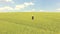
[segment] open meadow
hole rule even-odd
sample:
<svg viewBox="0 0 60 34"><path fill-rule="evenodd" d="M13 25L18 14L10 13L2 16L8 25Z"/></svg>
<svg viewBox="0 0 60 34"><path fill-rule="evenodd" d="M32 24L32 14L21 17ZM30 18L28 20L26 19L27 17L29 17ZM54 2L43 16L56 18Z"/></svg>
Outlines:
<svg viewBox="0 0 60 34"><path fill-rule="evenodd" d="M34 13L28 12L11 12L9 13L0 13L0 34L60 34L60 13L56 12L58 13L54 12L32 12ZM33 19L35 20L32 20L32 16L33 14L35 18Z"/></svg>

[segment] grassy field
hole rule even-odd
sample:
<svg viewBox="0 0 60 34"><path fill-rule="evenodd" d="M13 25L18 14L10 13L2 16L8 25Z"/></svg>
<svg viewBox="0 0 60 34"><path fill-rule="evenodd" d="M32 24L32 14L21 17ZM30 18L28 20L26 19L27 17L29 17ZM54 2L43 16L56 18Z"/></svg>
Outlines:
<svg viewBox="0 0 60 34"><path fill-rule="evenodd" d="M48 12L50 13L46 12L34 12L33 14L35 18L32 22L31 16L32 18L32 13L30 12L24 12L26 13L22 12L17 12L15 13L11 12L13 13L9 12L11 13L0 13L0 34L60 34L60 13L56 13Z"/></svg>

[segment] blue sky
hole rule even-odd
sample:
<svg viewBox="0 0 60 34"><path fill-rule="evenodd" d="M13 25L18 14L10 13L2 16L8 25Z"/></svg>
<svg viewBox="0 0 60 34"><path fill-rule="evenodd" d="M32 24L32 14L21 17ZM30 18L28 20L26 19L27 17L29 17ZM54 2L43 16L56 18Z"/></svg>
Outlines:
<svg viewBox="0 0 60 34"><path fill-rule="evenodd" d="M17 11L22 12L26 11L29 12L34 11L39 12L37 11L43 12L47 12L45 11L52 12L60 11L60 0L0 0L0 12L14 12L12 11L17 12L19 12Z"/></svg>

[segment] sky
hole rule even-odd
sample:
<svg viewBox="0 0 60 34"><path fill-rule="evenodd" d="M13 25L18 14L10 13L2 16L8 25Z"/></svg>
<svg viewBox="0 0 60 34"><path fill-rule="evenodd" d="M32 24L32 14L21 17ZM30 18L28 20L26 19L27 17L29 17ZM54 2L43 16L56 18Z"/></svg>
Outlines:
<svg viewBox="0 0 60 34"><path fill-rule="evenodd" d="M60 0L0 0L0 12L33 12L31 11L38 12L59 12L60 10Z"/></svg>

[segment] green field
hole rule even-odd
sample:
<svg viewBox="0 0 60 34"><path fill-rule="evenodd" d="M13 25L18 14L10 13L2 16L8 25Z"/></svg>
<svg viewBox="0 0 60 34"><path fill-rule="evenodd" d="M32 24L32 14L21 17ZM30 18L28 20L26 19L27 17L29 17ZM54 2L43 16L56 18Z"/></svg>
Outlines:
<svg viewBox="0 0 60 34"><path fill-rule="evenodd" d="M60 34L60 13L56 12L58 13L54 12L56 13L52 12L48 12L50 13L46 12L32 12L34 13L28 12L14 12L16 13L12 12L13 13L9 12L11 13L0 13L0 34ZM33 20L31 18L33 13L34 17L36 18Z"/></svg>

